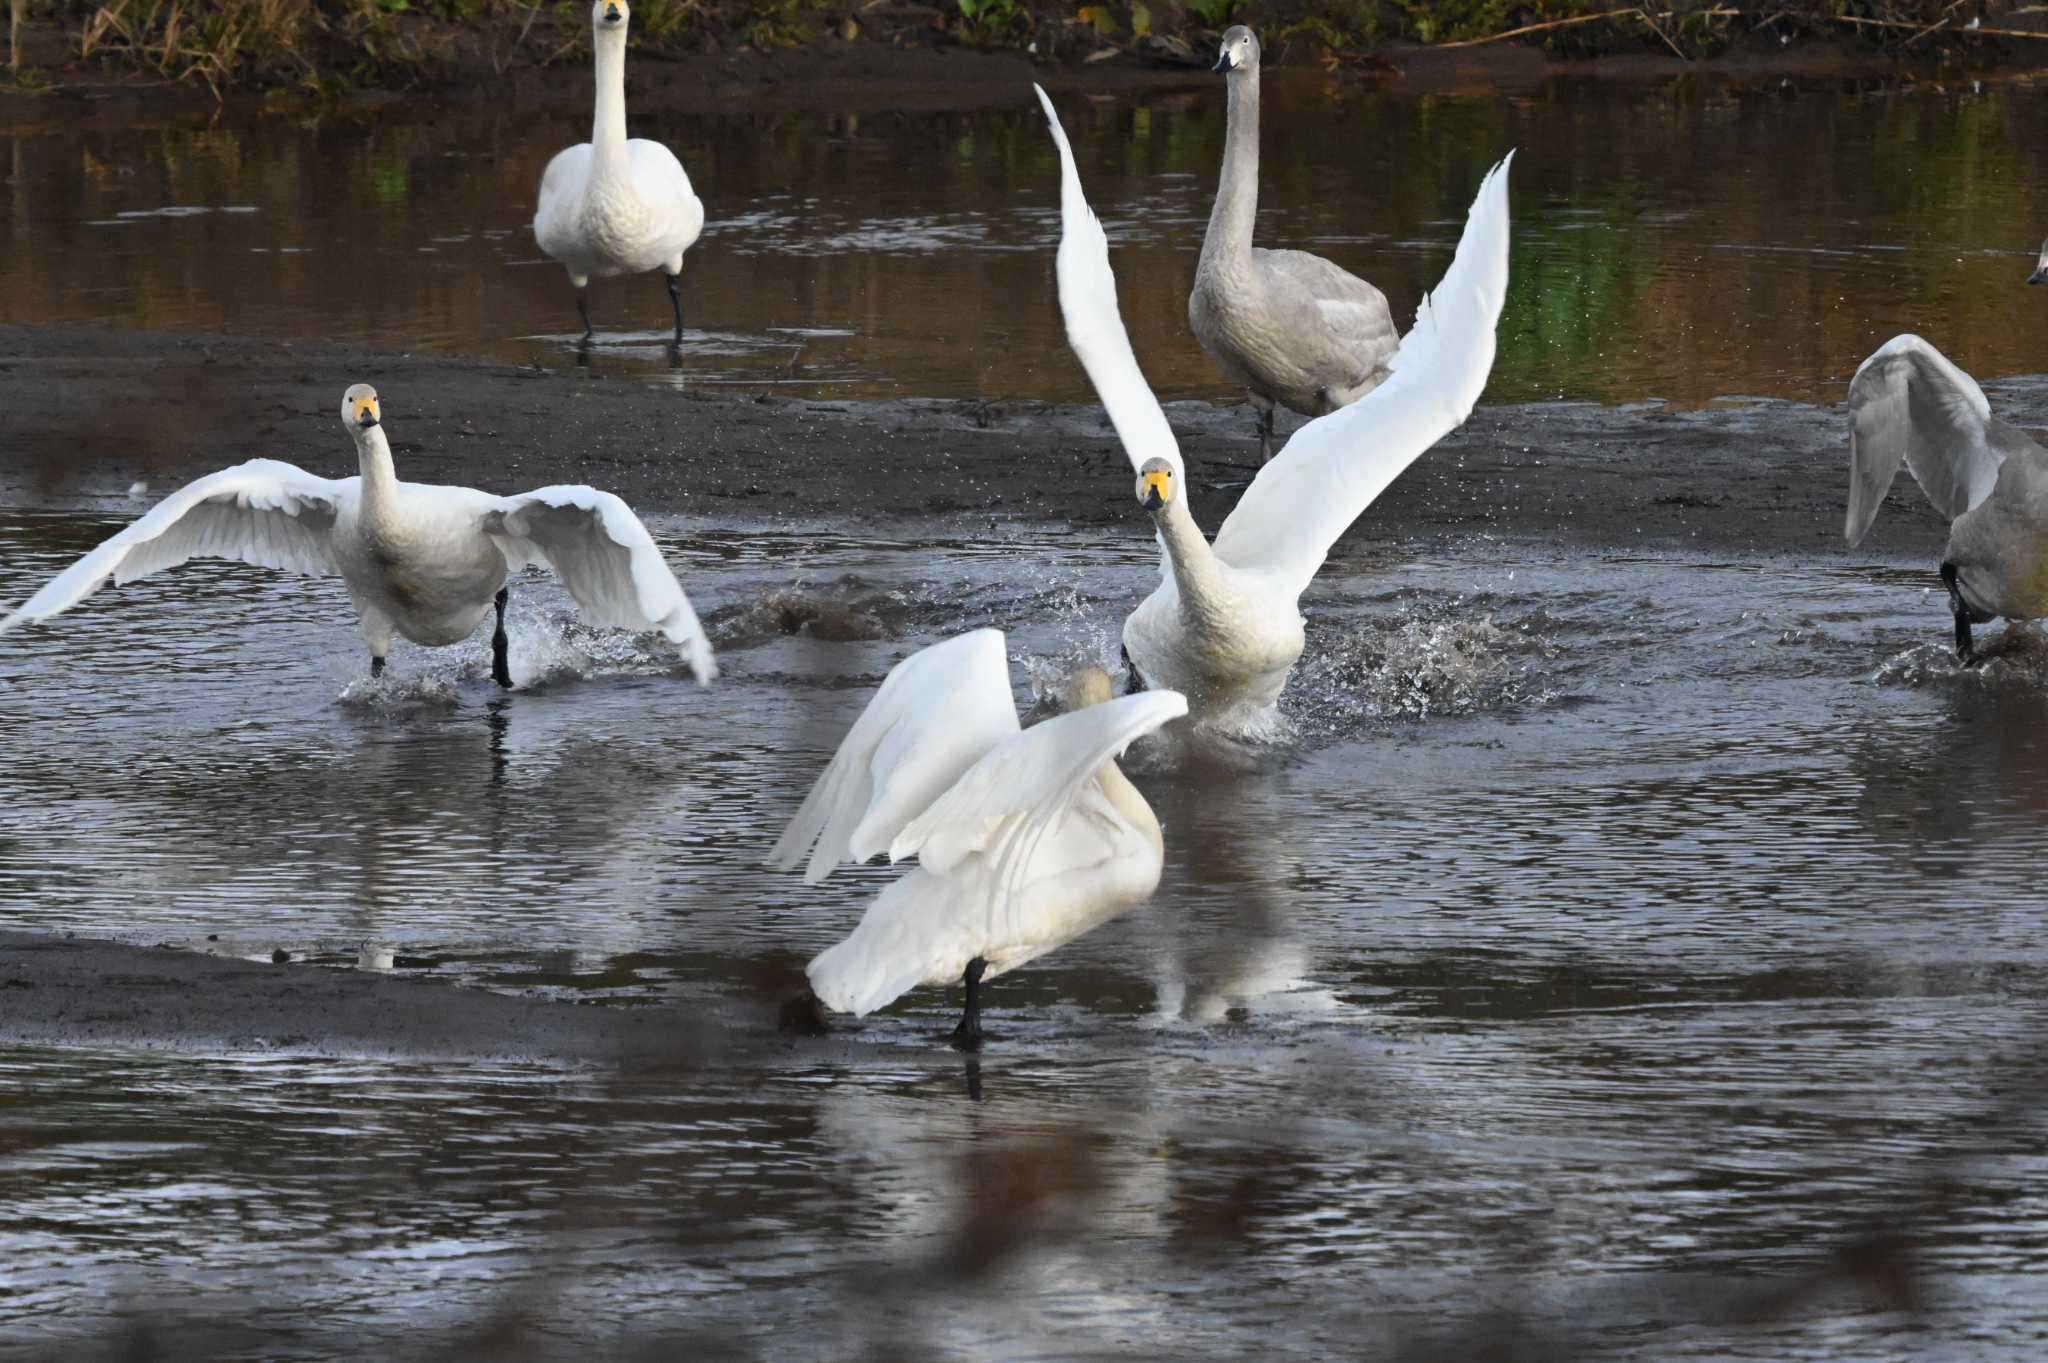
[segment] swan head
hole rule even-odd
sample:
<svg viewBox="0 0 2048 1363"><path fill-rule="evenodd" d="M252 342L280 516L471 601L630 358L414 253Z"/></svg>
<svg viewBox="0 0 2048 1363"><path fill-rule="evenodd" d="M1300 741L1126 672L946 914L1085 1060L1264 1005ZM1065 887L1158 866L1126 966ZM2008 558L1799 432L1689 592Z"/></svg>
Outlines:
<svg viewBox="0 0 2048 1363"><path fill-rule="evenodd" d="M630 6L627 0L595 0L592 9L593 28L600 33L609 30L624 30L630 18Z"/></svg>
<svg viewBox="0 0 2048 1363"><path fill-rule="evenodd" d="M2026 281L2030 285L2048 283L2048 240L2043 241L2035 268Z"/></svg>
<svg viewBox="0 0 2048 1363"><path fill-rule="evenodd" d="M1109 701L1115 695L1112 680L1104 669L1093 665L1083 667L1068 678L1064 695L1065 711L1072 712Z"/></svg>
<svg viewBox="0 0 2048 1363"><path fill-rule="evenodd" d="M1221 40L1219 58L1213 70L1219 73L1232 73L1256 70L1259 64L1260 46L1252 30L1243 25L1234 25L1223 33Z"/></svg>
<svg viewBox="0 0 2048 1363"><path fill-rule="evenodd" d="M1154 457L1146 460L1139 470L1135 491L1139 503L1146 511L1157 514L1178 497L1176 474L1173 465L1163 458Z"/></svg>
<svg viewBox="0 0 2048 1363"><path fill-rule="evenodd" d="M359 437L382 423L377 391L370 385L359 383L349 387L344 394L341 410L342 420L353 436Z"/></svg>

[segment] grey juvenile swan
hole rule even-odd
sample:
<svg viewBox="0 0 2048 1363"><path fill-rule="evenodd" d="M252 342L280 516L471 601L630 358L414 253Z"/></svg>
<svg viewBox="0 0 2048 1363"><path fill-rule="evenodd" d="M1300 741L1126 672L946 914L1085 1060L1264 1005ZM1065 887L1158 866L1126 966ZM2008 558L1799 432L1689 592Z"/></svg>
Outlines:
<svg viewBox="0 0 2048 1363"><path fill-rule="evenodd" d="M1909 333L1893 338L1864 361L1851 382L1848 404L1851 421L1851 487L1845 534L1852 547L1864 538L1903 460L1933 506L1952 523L1941 572L1954 616L1957 655L1966 667L1977 662L1970 625L2002 617L2019 621L2048 615L2048 451L2020 430L1993 416L1979 385L1922 338Z"/></svg>
<svg viewBox="0 0 2048 1363"><path fill-rule="evenodd" d="M1258 411L1262 461L1271 458L1275 404L1313 418L1340 409L1372 390L1387 376L1386 363L1400 341L1386 298L1379 290L1320 257L1299 251L1253 248L1259 177L1259 42L1250 29L1239 24L1224 32L1216 71L1227 72L1228 123L1222 171L1188 306L1189 323L1201 347L1232 380L1243 384Z"/></svg>

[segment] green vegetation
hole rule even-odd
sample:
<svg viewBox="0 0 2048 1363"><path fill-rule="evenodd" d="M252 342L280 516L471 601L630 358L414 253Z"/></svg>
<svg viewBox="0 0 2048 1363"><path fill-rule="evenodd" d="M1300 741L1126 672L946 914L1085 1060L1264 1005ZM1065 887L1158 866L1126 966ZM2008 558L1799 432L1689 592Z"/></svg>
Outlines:
<svg viewBox="0 0 2048 1363"><path fill-rule="evenodd" d="M1571 57L1642 51L1702 58L1741 48L1768 51L1796 38L1922 55L2048 58L2048 30L2040 6L2001 0L1965 11L1946 0L1646 0L1637 6L1604 0L922 0L637 0L634 41L646 49L768 52L813 43L880 41L899 47L1026 48L1043 61L1073 65L1120 54L1161 63L1198 63L1222 26L1240 21L1257 27L1277 62L1342 65L1388 45L1473 46L1507 39ZM29 33L10 42L10 60L25 81L32 65L109 67L224 89L384 87L436 83L581 59L588 0L9 0Z"/></svg>

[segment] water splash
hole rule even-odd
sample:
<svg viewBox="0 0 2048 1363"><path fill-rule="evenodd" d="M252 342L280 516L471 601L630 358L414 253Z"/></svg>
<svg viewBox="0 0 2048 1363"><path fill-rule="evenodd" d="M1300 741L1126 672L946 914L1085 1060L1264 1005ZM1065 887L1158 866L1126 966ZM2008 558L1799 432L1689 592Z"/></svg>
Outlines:
<svg viewBox="0 0 2048 1363"><path fill-rule="evenodd" d="M1422 720L1542 702L1549 694L1531 660L1551 655L1544 638L1526 626L1504 626L1490 614L1468 618L1374 622L1344 635L1313 639L1283 698L1290 715L1300 724L1325 734L1394 718Z"/></svg>

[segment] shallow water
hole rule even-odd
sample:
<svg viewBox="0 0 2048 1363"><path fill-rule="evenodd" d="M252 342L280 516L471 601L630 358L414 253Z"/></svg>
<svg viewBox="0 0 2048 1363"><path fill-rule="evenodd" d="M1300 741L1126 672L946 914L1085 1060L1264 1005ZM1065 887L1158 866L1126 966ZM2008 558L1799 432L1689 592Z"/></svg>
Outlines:
<svg viewBox="0 0 2048 1363"><path fill-rule="evenodd" d="M1484 167L1514 147L1514 274L1490 400L1665 398L1686 404L1735 393L1836 401L1859 360L1892 334L1918 328L1980 378L2035 371L2048 347L2048 307L2022 284L2048 217L2048 91L2024 80L1900 89L1846 84L1550 82L1506 96L1324 86L1273 75L1266 96L1260 240L1320 251L1383 287L1403 324L1442 271ZM564 275L539 257L530 230L534 187L551 153L588 135L580 108L470 105L359 116L230 118L205 128L0 129L0 322L96 324L337 339L570 364L575 313ZM632 129L676 148L706 201L710 226L685 266L689 330L678 369L663 357L669 305L659 279L597 281L598 367L666 383L777 386L841 396L1093 399L1061 336L1050 268L1056 243L1057 162L1028 89L1008 109L973 113L804 112L739 104L716 116L660 113L657 94L689 68L651 64L633 77L643 98ZM1184 305L1222 151L1221 84L1184 92L1060 99L1092 201L1107 225L1136 349L1161 396L1236 399L1187 334Z"/></svg>
<svg viewBox="0 0 2048 1363"><path fill-rule="evenodd" d="M1572 554L1479 538L1420 557L1383 548L1334 564L1309 596L1310 647L1285 705L1294 738L1268 751L1134 754L1130 767L1169 831L1166 879L1152 903L992 988L992 1049L972 1065L933 1043L955 1001L927 991L855 1028L852 1058L791 1049L678 1074L605 1075L557 1068L13 1050L9 1074L0 1338L103 1331L125 1314L227 1331L223 1353L291 1357L530 1329L558 1352L617 1334L785 1352L791 1330L900 1357L1217 1356L1326 1357L1334 1339L1400 1348L1505 1311L1521 1333L1670 1357L2033 1357L2042 1332L2033 1283L2048 1264L2040 1128L2001 1105L2038 1087L2048 916L2030 884L2048 778L2048 651L2032 646L1965 675L1945 659L1945 608L1905 565ZM1018 675L1114 657L1114 627L1156 563L1143 539L1029 533L940 544L831 540L656 518L655 532L714 625L726 679L702 692L659 653L576 629L551 584L521 583L513 612L515 695L495 694L484 647L398 653L386 684L370 686L339 589L232 568L192 567L99 597L50 628L10 637L0 692L0 915L11 923L351 967L365 943L451 981L612 1001L678 996L727 1009L849 928L886 869L807 887L756 862L879 675L908 649L978 624L1007 624ZM1940 1299L1915 1315L1876 1285L1837 1287L1757 1327L1759 1282L1813 1265L1873 1224L1901 1226ZM118 522L117 509L0 513L0 536L38 548L0 566L5 600Z"/></svg>

